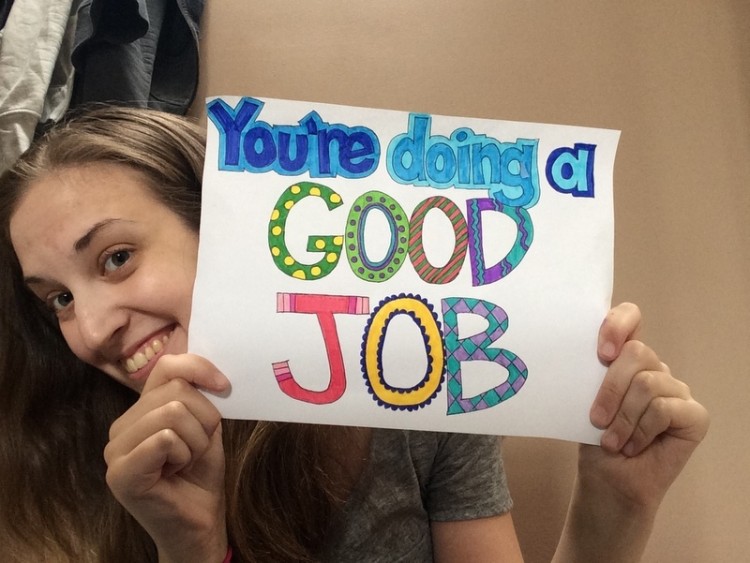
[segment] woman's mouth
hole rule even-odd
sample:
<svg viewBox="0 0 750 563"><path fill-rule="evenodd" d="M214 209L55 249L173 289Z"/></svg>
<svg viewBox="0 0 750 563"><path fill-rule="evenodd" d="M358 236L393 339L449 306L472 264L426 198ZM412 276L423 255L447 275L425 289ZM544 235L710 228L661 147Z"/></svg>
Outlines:
<svg viewBox="0 0 750 563"><path fill-rule="evenodd" d="M153 339L134 354L128 358L124 358L121 362L127 372L132 375L142 368L146 366L150 360L154 358L157 354L163 350L169 339L169 334L164 335Z"/></svg>

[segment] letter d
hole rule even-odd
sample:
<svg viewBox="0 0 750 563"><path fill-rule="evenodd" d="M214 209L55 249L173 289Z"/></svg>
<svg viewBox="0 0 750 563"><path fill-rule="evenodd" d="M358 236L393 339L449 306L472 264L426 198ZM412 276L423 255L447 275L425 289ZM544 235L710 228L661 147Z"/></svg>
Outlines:
<svg viewBox="0 0 750 563"><path fill-rule="evenodd" d="M386 164L390 176L398 183L423 185L425 181L424 160L425 144L426 138L429 134L430 120L430 115L410 114L408 131L393 138L388 146Z"/></svg>

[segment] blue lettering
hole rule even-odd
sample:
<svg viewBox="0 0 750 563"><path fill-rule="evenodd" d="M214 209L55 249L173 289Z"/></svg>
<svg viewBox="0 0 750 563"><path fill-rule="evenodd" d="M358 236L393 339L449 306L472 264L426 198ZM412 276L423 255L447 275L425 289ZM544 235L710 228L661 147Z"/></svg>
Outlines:
<svg viewBox="0 0 750 563"><path fill-rule="evenodd" d="M245 161L250 167L259 171L266 171L272 168L277 156L273 136L266 123L254 125L244 136L243 145Z"/></svg>
<svg viewBox="0 0 750 563"><path fill-rule="evenodd" d="M546 177L552 188L561 193L569 194L575 197L594 198L594 157L596 146L591 144L576 143L573 148L561 147L556 149L551 152L546 164Z"/></svg>
<svg viewBox="0 0 750 563"><path fill-rule="evenodd" d="M308 172L312 178L329 177L361 178L371 175L379 165L380 145L377 135L369 128L362 126L349 127L341 124L331 124L324 122L316 112L311 112L294 125L270 125L257 119L264 102L245 96L234 109L220 99L210 102L207 107L207 115L217 128L220 136L219 169L224 170L258 173L273 171L286 176L299 175Z"/></svg>
<svg viewBox="0 0 750 563"><path fill-rule="evenodd" d="M219 99L210 102L207 107L207 115L216 126L220 134L219 168L223 170L242 170L240 164L241 160L240 149L242 132L249 122L255 118L262 104L251 99L245 98L238 107L237 111L228 106L223 100Z"/></svg>
<svg viewBox="0 0 750 563"><path fill-rule="evenodd" d="M294 134L295 144L295 155L292 159L291 152L291 143L292 133L283 131L280 131L278 135L278 157L280 167L289 174L300 174L304 168L307 161L308 145L308 137L298 133Z"/></svg>
<svg viewBox="0 0 750 563"><path fill-rule="evenodd" d="M409 131L396 137L390 142L387 152L387 169L392 178L402 184L411 184L423 186L427 185L424 167L424 151L425 139L429 132L430 117L416 114L410 114Z"/></svg>
<svg viewBox="0 0 750 563"><path fill-rule="evenodd" d="M430 134L431 116L423 114L410 114L408 131L394 137L388 145L386 163L389 174L393 180L402 184L440 188L486 189L497 202L507 206L528 208L536 204L539 197L539 185L536 164L538 140L517 139L514 143L502 142L484 135L476 134L469 128L458 128L448 137Z"/></svg>

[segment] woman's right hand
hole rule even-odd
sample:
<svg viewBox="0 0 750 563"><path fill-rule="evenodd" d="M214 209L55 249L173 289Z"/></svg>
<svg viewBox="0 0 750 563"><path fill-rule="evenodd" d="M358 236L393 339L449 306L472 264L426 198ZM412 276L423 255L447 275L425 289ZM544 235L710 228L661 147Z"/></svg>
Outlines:
<svg viewBox="0 0 750 563"><path fill-rule="evenodd" d="M221 417L216 408L196 387L220 394L229 389L229 381L209 361L195 354L164 355L153 368L138 401L113 424L104 454L107 465L107 482L115 497L144 528L158 547L160 562L222 561L227 551L224 487L224 455L221 432Z"/></svg>

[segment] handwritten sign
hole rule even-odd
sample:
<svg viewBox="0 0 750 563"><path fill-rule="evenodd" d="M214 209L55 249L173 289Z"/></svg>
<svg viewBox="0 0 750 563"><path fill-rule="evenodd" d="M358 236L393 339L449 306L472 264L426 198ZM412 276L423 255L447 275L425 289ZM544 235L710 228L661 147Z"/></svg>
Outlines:
<svg viewBox="0 0 750 563"><path fill-rule="evenodd" d="M232 392L227 398L212 398L225 417L495 434L542 436L594 443L600 434L588 422L588 412L605 370L596 357L597 332L611 299L613 242L612 175L618 131L434 115L249 97L218 97L207 101L208 134L199 258L190 331L190 350L211 359L232 381Z"/></svg>

